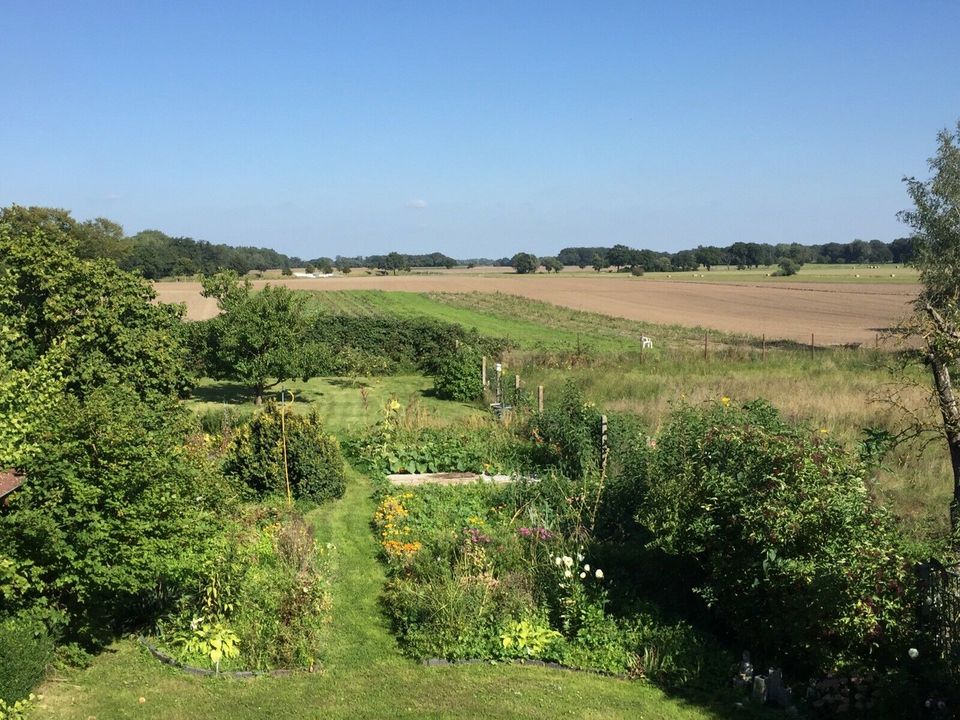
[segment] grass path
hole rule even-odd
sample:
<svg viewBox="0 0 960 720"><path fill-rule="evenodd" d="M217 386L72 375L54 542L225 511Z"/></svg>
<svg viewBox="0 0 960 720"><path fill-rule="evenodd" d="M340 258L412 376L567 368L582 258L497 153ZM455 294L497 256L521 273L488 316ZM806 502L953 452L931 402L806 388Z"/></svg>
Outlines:
<svg viewBox="0 0 960 720"><path fill-rule="evenodd" d="M195 678L159 664L130 639L119 642L98 657L89 668L49 680L41 690L43 699L30 718L240 718L544 718L632 718L646 720L704 720L708 718L751 717L752 712L727 704L710 708L671 697L646 684L545 668L507 665L422 666L401 655L377 605L385 574L376 558L376 545L368 525L373 510L370 481L351 470L344 499L310 514L320 541L335 543L333 605L322 672L248 681Z"/></svg>

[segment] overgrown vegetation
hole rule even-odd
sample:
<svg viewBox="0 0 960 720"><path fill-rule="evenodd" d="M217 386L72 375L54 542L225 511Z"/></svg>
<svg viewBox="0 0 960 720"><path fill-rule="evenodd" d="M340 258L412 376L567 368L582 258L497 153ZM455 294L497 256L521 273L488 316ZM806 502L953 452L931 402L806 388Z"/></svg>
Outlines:
<svg viewBox="0 0 960 720"><path fill-rule="evenodd" d="M321 663L321 634L328 615L330 601L325 556L331 549L319 547L310 528L298 512L276 505L248 506L215 541L216 551L208 560L191 591L182 595L176 609L158 623L158 636L162 646L183 663L196 667L224 670L313 669Z"/></svg>
<svg viewBox="0 0 960 720"><path fill-rule="evenodd" d="M863 479L864 467L821 432L786 424L772 407L759 401L736 409L726 399L704 409L681 407L653 441L640 449L631 471L637 517L651 533L655 547L696 561L703 573L697 590L742 643L768 662L821 673L844 667L889 663L908 648L912 631L912 559L889 518L870 498Z"/></svg>
<svg viewBox="0 0 960 720"><path fill-rule="evenodd" d="M292 413L288 407L269 402L263 411L257 413L237 430L227 452L224 467L225 474L250 490L253 496L261 498L267 495L285 495L317 503L341 497L345 487L343 461L338 440L325 432L319 413L315 410L305 415Z"/></svg>
<svg viewBox="0 0 960 720"><path fill-rule="evenodd" d="M208 614L190 618L189 653L205 655L217 666L246 647L244 658L259 667L281 662L309 668L320 655L318 632L326 613L326 590L313 542L302 519L283 514L274 525L259 524L256 539L238 532L238 487L277 490L271 452L277 444L261 423L238 432L238 458L254 436L260 460L226 478L219 467L225 439L202 436L195 417L177 399L193 382L184 362L185 331L176 308L152 304L153 292L142 279L119 270L112 260L85 260L70 227L16 208L0 224L0 411L0 469L17 469L23 482L0 506L0 692L4 714L24 712L20 703L56 655L64 662L98 651L121 633L149 628L160 616L202 606ZM343 466L336 441L323 433L316 416L293 419L287 445L297 495L317 502L343 493ZM242 557L243 577L230 563ZM236 588L219 585L227 575Z"/></svg>

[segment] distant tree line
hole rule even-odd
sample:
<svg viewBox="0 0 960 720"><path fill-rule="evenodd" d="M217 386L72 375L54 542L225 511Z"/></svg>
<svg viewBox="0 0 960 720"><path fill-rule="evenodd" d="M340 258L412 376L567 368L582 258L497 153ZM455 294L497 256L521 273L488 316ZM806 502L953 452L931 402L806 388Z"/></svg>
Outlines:
<svg viewBox="0 0 960 720"><path fill-rule="evenodd" d="M912 238L904 237L888 243L878 240L854 240L848 243L828 243L819 245L750 243L737 242L725 247L703 246L673 253L633 248L620 244L609 247L568 247L560 251L556 258L563 264L599 270L608 268L643 267L646 271L661 272L692 270L702 267L708 270L714 266L728 266L742 268L769 266L788 259L798 266L806 263L863 264L908 263L914 259L914 246Z"/></svg>
<svg viewBox="0 0 960 720"><path fill-rule="evenodd" d="M41 207L25 207L14 205L0 210L0 219L16 231L32 232L36 229L64 234L76 243L78 256L83 259L107 258L115 261L125 271L139 271L147 280L179 275L212 274L220 270L233 270L239 274L301 264L301 260L267 248L249 247L236 247L183 237L171 237L158 230L144 230L132 236L125 236L122 226L108 219L100 218L81 222L74 219L67 210Z"/></svg>
<svg viewBox="0 0 960 720"><path fill-rule="evenodd" d="M424 254L391 253L365 256L320 257L306 262L268 248L215 244L186 237L171 237L158 230L145 230L128 237L120 225L105 218L77 222L65 209L14 206L0 210L0 218L12 228L32 229L38 227L64 233L77 243L79 257L87 259L107 258L113 260L124 270L138 271L147 279L198 274L211 275L224 269L239 274L280 268L286 274L292 274L292 267L305 266L307 272L331 273L334 268L345 274L358 267L373 268L392 273L427 267L483 266L514 267L520 272L536 272L540 266L558 273L565 266L591 267L598 271L612 267L640 272L676 272L723 266L743 268L778 265L795 269L807 263L860 264L910 263L915 257L914 242L909 236L887 243L876 239L810 245L737 242L725 247L703 245L674 253L632 248L625 245L563 248L555 257L538 258L530 253L520 252L511 257L458 260L439 252Z"/></svg>
<svg viewBox="0 0 960 720"><path fill-rule="evenodd" d="M435 252L427 254L410 254L395 252L391 252L385 255L356 256L352 257L338 255L333 264L342 271L344 267L355 268L361 267L378 269L393 272L412 269L412 268L439 267L452 268L463 263L440 252Z"/></svg>

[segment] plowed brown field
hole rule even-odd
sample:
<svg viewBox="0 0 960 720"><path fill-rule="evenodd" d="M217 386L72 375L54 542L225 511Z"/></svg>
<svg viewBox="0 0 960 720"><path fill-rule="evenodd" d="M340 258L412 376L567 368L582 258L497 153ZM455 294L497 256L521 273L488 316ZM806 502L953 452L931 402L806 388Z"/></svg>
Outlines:
<svg viewBox="0 0 960 720"><path fill-rule="evenodd" d="M531 276L412 275L408 276L365 276L312 279L300 278L253 282L255 286L278 282L295 289L322 290L375 289L414 292L502 292L587 311L656 323L707 327L713 329L807 342L813 332L817 344L872 343L877 332L889 327L909 311L909 303L918 294L918 285L819 283L745 283L648 280L628 278L595 277ZM199 282L162 282L154 284L160 301L185 303L189 319L205 319L217 314L215 301L201 297Z"/></svg>

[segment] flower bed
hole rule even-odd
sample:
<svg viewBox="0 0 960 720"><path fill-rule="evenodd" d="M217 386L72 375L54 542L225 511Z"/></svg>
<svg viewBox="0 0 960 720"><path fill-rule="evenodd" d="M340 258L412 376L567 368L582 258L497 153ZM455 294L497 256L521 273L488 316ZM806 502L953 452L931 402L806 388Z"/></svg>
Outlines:
<svg viewBox="0 0 960 720"><path fill-rule="evenodd" d="M652 606L636 606L628 614L610 611L607 585L626 580L613 569L597 567L582 518L590 513L584 501L595 496L595 487L554 477L536 483L518 482L511 485L422 486L407 490L384 487L373 521L389 577L382 603L407 654L420 659L535 659L571 667L679 683L698 675L706 663L728 660L684 623L666 623Z"/></svg>

